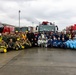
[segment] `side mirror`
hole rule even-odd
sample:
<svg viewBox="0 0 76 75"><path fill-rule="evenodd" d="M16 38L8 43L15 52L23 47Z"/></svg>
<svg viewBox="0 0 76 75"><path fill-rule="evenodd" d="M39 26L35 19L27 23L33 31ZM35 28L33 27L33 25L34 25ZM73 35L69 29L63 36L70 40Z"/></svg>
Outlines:
<svg viewBox="0 0 76 75"><path fill-rule="evenodd" d="M58 31L58 26L56 26L56 30Z"/></svg>
<svg viewBox="0 0 76 75"><path fill-rule="evenodd" d="M4 29L4 27L1 27L0 29L0 33L2 33Z"/></svg>
<svg viewBox="0 0 76 75"><path fill-rule="evenodd" d="M36 30L38 30L38 26L36 26Z"/></svg>

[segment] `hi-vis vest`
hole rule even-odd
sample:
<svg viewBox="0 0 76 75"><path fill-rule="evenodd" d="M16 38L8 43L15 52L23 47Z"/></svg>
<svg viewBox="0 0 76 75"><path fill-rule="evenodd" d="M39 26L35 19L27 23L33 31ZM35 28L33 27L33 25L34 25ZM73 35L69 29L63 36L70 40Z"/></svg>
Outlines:
<svg viewBox="0 0 76 75"><path fill-rule="evenodd" d="M26 35L23 35L22 33L22 38L25 39L26 39Z"/></svg>
<svg viewBox="0 0 76 75"><path fill-rule="evenodd" d="M2 36L0 36L0 43L2 40Z"/></svg>

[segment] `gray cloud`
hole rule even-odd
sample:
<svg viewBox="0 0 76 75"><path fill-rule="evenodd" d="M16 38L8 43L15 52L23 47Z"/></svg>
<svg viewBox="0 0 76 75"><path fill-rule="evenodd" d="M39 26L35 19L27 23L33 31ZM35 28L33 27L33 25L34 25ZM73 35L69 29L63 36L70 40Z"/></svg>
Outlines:
<svg viewBox="0 0 76 75"><path fill-rule="evenodd" d="M72 5L71 2L73 1L71 0L72 1L66 0L67 1L62 0L47 0L49 1L45 0L2 0L2 1L0 0L0 14L1 18L0 16L0 21L12 24L18 25L18 19L19 15L18 11L21 10L20 16L21 18L21 24L23 25L28 24L32 24L34 22L36 24L37 24L42 21L45 20L54 22L58 25L60 29L62 29L71 24L74 24L76 22L75 19L76 14L74 13L76 13L75 9L76 5L74 4L76 2L72 2L74 3ZM68 5L67 3L69 1ZM70 7L70 3L71 5Z"/></svg>
<svg viewBox="0 0 76 75"><path fill-rule="evenodd" d="M1 1L34 1L32 0L0 0Z"/></svg>

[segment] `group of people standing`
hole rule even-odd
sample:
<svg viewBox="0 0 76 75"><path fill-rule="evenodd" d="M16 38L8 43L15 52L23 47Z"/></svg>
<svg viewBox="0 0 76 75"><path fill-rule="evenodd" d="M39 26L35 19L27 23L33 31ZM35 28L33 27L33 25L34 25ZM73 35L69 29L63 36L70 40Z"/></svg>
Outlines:
<svg viewBox="0 0 76 75"><path fill-rule="evenodd" d="M8 51L13 50L17 50L21 49L28 48L32 47L32 45L28 38L27 37L28 32L21 32L15 31L17 32L5 33L0 33L0 49L2 47L6 47Z"/></svg>
<svg viewBox="0 0 76 75"><path fill-rule="evenodd" d="M60 33L56 32L58 33L54 33L52 32L51 34L45 33L43 31L43 34L42 32L38 38L38 46L40 47L44 46L42 47L53 47L64 48L68 47L66 45L66 41L70 39L71 39L71 34L69 32L68 34Z"/></svg>
<svg viewBox="0 0 76 75"><path fill-rule="evenodd" d="M66 48L67 46L66 42L70 39L71 39L71 34L70 33L66 34L61 32L55 32L57 33L51 32L52 33L45 32L47 33L43 32L39 33L34 33L31 31L27 32L29 31L24 32L20 32L16 31L17 32L13 32L9 34L10 33L0 33L0 46L6 46L8 50L14 49L12 50L16 49L15 50L27 48L34 47L55 47L62 48Z"/></svg>

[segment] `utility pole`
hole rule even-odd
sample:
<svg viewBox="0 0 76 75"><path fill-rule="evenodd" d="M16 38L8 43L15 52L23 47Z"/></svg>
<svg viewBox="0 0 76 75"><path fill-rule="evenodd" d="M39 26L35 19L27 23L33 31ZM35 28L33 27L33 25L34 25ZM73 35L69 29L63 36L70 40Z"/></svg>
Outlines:
<svg viewBox="0 0 76 75"><path fill-rule="evenodd" d="M20 13L21 11L19 9L19 31L20 29Z"/></svg>

